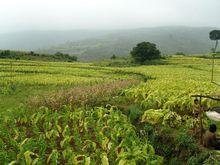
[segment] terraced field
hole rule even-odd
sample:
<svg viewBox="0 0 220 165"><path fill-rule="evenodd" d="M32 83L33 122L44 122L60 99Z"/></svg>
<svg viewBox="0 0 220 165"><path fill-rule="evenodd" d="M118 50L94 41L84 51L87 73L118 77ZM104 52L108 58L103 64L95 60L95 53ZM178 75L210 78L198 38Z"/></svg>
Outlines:
<svg viewBox="0 0 220 165"><path fill-rule="evenodd" d="M118 68L111 68L95 66L91 64L87 63L73 63L51 62L22 61L8 60L0 60L0 109L4 110L18 106L22 103L26 102L28 97L34 96L40 94L67 89L74 87L85 86L89 86L102 83L112 82L117 80L132 79L140 76L129 73L120 72Z"/></svg>
<svg viewBox="0 0 220 165"><path fill-rule="evenodd" d="M211 83L211 60L197 57L183 57L177 56L164 59L157 65L122 67L111 67L89 63L70 63L0 60L0 107L1 111L0 124L1 128L0 135L0 164L105 164L118 164L122 165L129 164L199 164L204 163L208 164L219 163L219 155L200 147L198 135L198 123L192 113L193 101L192 94L212 94L219 98L220 88L217 84L220 82L220 60L215 60L215 83ZM202 104L204 110L220 104L219 102L203 99ZM202 121L206 130L211 121L203 114Z"/></svg>

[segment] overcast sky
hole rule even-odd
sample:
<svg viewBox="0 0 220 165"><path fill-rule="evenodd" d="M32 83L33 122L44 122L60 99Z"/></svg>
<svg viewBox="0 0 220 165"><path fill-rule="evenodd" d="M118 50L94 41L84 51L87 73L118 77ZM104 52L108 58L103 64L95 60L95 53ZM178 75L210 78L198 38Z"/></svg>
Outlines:
<svg viewBox="0 0 220 165"><path fill-rule="evenodd" d="M205 26L220 27L220 0L0 0L0 33L16 31L35 30L58 30L81 29L121 29L145 27L177 25L194 26Z"/></svg>

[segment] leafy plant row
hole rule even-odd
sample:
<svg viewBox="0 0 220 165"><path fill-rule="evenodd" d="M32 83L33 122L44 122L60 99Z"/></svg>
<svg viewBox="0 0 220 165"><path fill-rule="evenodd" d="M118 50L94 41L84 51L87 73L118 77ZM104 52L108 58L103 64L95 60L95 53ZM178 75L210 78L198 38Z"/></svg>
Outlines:
<svg viewBox="0 0 220 165"><path fill-rule="evenodd" d="M63 106L58 112L47 108L40 108L37 112L33 114L24 109L19 109L19 113L14 118L5 117L0 119L2 124L0 134L0 160L1 164L54 164L101 164L105 165L110 164L118 164L123 165L128 164L162 164L163 159L155 154L154 148L149 144L146 139L140 139L137 135L134 126L130 124L126 116L112 106L110 109L102 108L96 108L92 110L78 109L73 109L69 106Z"/></svg>

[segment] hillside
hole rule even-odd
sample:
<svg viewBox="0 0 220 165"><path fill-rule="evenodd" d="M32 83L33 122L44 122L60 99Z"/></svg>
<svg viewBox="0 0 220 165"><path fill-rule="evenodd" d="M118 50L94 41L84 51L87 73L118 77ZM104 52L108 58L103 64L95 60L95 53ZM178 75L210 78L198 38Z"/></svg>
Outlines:
<svg viewBox="0 0 220 165"><path fill-rule="evenodd" d="M64 43L70 41L77 41L84 40L90 38L99 37L103 35L111 33L109 32L111 31L106 31L96 30L98 31L92 30L73 30L59 31L55 31L51 30L53 31L28 31L9 33L0 33L0 49L21 50L31 50L44 49L55 45Z"/></svg>
<svg viewBox="0 0 220 165"><path fill-rule="evenodd" d="M58 51L73 54L79 54L79 60L99 60L109 58L114 54L117 56L127 56L132 48L139 42L148 41L156 43L163 54L173 54L177 52L183 52L187 54L191 54L206 53L210 51L214 44L209 38L208 35L213 28L209 27L194 28L186 27L158 27L154 28L147 28L128 30L123 30L97 38L93 39L87 39L82 41L76 42L68 42L64 44L52 47L49 49L44 51L51 53Z"/></svg>
<svg viewBox="0 0 220 165"><path fill-rule="evenodd" d="M181 26L177 27L173 26L174 27L161 27L147 28L124 30L83 30L61 31L34 31L15 33L4 34L0 34L0 49L21 50L30 50L37 51L41 53L51 53L53 54L57 52L72 54L77 56L79 60L84 61L90 61L97 60L108 59L114 54L117 56L127 56L132 48L139 42L148 41L156 43L163 54L173 54L177 52L183 52L187 54L191 54L206 53L210 51L214 44L209 38L208 35L210 31L217 28L207 27L185 27Z"/></svg>

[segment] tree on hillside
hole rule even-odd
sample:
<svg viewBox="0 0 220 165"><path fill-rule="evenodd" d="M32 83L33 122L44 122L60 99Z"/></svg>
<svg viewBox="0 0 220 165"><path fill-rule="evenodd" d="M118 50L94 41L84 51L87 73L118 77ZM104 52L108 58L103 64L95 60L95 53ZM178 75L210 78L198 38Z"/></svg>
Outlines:
<svg viewBox="0 0 220 165"><path fill-rule="evenodd" d="M5 50L0 53L3 55L9 56L11 53L11 51L10 50Z"/></svg>
<svg viewBox="0 0 220 165"><path fill-rule="evenodd" d="M211 40L215 40L216 42L215 47L212 49L215 54L218 44L218 40L220 40L220 30L214 30L210 32L209 35L209 36Z"/></svg>
<svg viewBox="0 0 220 165"><path fill-rule="evenodd" d="M209 37L211 40L215 40L216 42L215 46L212 50L214 54L213 53L212 66L211 81L212 82L213 82L214 72L214 59L215 53L217 49L218 44L218 40L220 40L220 30L214 30L209 33Z"/></svg>
<svg viewBox="0 0 220 165"><path fill-rule="evenodd" d="M185 55L185 53L181 52L176 52L175 55Z"/></svg>
<svg viewBox="0 0 220 165"><path fill-rule="evenodd" d="M114 54L113 54L110 59L113 60L115 60L116 59L116 55Z"/></svg>
<svg viewBox="0 0 220 165"><path fill-rule="evenodd" d="M57 52L53 55L60 56L64 55L63 54L62 52Z"/></svg>
<svg viewBox="0 0 220 165"><path fill-rule="evenodd" d="M156 44L148 42L140 42L142 43L138 43L133 49L130 53L131 53L132 57L133 58L135 62L139 63L143 63L147 60L158 59L160 58L160 51L156 48Z"/></svg>
<svg viewBox="0 0 220 165"><path fill-rule="evenodd" d="M59 59L70 62L75 61L77 61L77 57L76 56L72 56L68 54L65 54L61 52L56 52L53 56L53 58L58 59Z"/></svg>
<svg viewBox="0 0 220 165"><path fill-rule="evenodd" d="M30 51L30 53L29 54L33 56L35 55L35 52L34 51Z"/></svg>

